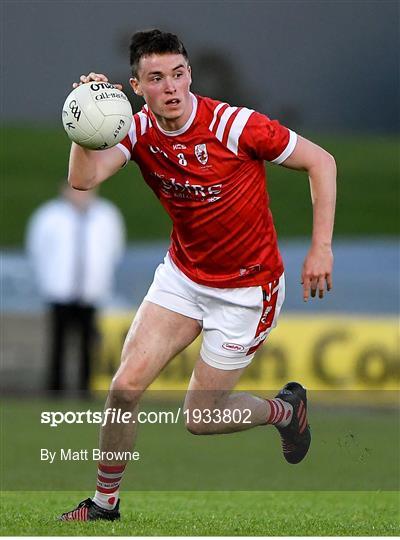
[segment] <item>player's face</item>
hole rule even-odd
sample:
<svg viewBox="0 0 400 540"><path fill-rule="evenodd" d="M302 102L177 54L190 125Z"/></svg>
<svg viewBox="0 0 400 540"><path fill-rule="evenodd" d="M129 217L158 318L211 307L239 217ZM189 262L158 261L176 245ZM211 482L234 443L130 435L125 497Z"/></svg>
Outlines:
<svg viewBox="0 0 400 540"><path fill-rule="evenodd" d="M192 111L192 101L190 96L191 70L185 58L179 54L166 54L160 55L155 54L141 57L138 70L138 78L130 78L130 84L137 95L143 96L148 106L154 114L162 128L169 130L176 130L183 126L189 118Z"/></svg>

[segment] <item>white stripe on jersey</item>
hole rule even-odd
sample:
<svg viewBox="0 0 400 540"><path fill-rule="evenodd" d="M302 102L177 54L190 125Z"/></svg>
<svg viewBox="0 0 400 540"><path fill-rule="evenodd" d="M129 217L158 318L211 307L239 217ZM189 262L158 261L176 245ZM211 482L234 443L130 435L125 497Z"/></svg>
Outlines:
<svg viewBox="0 0 400 540"><path fill-rule="evenodd" d="M131 148L133 149L137 141L136 126L134 118L133 117L132 122L128 133L131 144ZM131 157L131 152L121 143L119 143L115 146L118 148L123 152L126 158L127 162L130 161Z"/></svg>
<svg viewBox="0 0 400 540"><path fill-rule="evenodd" d="M133 118L133 120L130 129L128 133L131 142L132 150L137 141L136 124L134 120Z"/></svg>
<svg viewBox="0 0 400 540"><path fill-rule="evenodd" d="M140 121L141 131L141 135L142 135L146 132L147 122L147 118L149 117L142 112L138 112L138 114Z"/></svg>
<svg viewBox="0 0 400 540"><path fill-rule="evenodd" d="M237 107L227 107L221 116L217 131L216 132L216 138L220 140L222 142L224 131L226 127L228 120L237 109Z"/></svg>
<svg viewBox="0 0 400 540"><path fill-rule="evenodd" d="M116 146L118 149L122 151L122 152L125 156L126 160L125 164L130 161L131 157L131 153L129 151L123 144L119 143Z"/></svg>
<svg viewBox="0 0 400 540"><path fill-rule="evenodd" d="M213 119L209 127L209 130L212 130L216 122L218 113L222 107L226 106L228 104L224 103L220 103L216 108L215 107Z"/></svg>
<svg viewBox="0 0 400 540"><path fill-rule="evenodd" d="M297 141L297 134L291 130L289 128L289 140L287 146L283 152L276 158L273 160L271 160L271 163L278 164L280 164L284 162L292 153L296 145Z"/></svg>
<svg viewBox="0 0 400 540"><path fill-rule="evenodd" d="M237 115L235 119L232 124L227 141L227 145L228 149L232 151L236 156L238 153L238 144L239 138L250 116L254 111L254 110L246 108L242 108Z"/></svg>

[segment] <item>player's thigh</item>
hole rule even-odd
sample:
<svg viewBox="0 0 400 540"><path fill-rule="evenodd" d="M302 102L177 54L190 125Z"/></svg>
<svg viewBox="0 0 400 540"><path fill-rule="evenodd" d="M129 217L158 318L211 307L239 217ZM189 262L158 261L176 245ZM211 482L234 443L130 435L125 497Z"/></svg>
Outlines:
<svg viewBox="0 0 400 540"><path fill-rule="evenodd" d="M195 365L191 378L185 400L185 408L190 410L197 409L211 409L223 407L226 400L237 383L245 368L226 370L216 368L206 363L200 356Z"/></svg>
<svg viewBox="0 0 400 540"><path fill-rule="evenodd" d="M170 360L186 347L199 335L201 328L197 320L185 316L148 301L144 301L138 311L130 328L123 347L120 366L113 380L112 389L131 389L144 390L157 376Z"/></svg>
<svg viewBox="0 0 400 540"><path fill-rule="evenodd" d="M284 275L264 286L233 289L226 289L219 291L207 288L207 302L204 302L203 331L203 341L200 353L200 358L197 362L190 383L186 403L198 407L204 406L208 408L223 404L236 384L244 370L251 362L256 351L276 325L279 314L284 298Z"/></svg>

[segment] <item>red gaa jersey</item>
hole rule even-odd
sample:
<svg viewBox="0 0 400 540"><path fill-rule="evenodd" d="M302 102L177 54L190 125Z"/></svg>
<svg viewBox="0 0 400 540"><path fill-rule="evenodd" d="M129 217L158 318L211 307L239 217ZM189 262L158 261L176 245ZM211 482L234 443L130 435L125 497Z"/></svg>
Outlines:
<svg viewBox="0 0 400 540"><path fill-rule="evenodd" d="M146 106L135 115L128 135L118 146L128 160L132 159L138 164L145 180L160 200L173 222L173 227L169 252L175 264L193 281L211 287L230 288L262 285L278 278L283 270L266 189L264 160L280 164L292 153L297 141L296 134L280 124L259 113L243 107L232 107L225 103L192 94L193 108L191 116L182 128L173 132L167 132L160 128L153 114Z"/></svg>

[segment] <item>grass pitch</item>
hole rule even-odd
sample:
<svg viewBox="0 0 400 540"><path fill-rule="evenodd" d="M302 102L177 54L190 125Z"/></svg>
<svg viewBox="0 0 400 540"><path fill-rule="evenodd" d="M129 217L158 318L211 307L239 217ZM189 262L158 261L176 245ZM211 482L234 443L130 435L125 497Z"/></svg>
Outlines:
<svg viewBox="0 0 400 540"><path fill-rule="evenodd" d="M400 533L400 498L396 490L399 484L398 451L398 412L393 410L369 410L349 408L341 410L311 407L310 417L313 433L313 448L305 461L294 467L286 464L281 455L277 433L272 429L260 427L248 432L216 437L195 437L187 433L182 424L149 426L140 426L137 448L144 458L139 462L129 464L121 488L121 522L63 523L57 521L57 516L74 508L81 500L93 495L96 466L93 462L60 463L53 465L40 462L40 448L74 447L90 447L97 444L98 425L69 425L52 428L39 423L40 410L66 410L101 409L100 402L92 403L74 400L56 400L6 399L2 407L1 462L2 485L0 531L1 535L86 536L255 536L396 535ZM165 409L167 404L160 405L153 402L150 407Z"/></svg>
<svg viewBox="0 0 400 540"><path fill-rule="evenodd" d="M261 426L248 431L210 437L196 437L186 431L181 417L177 423L143 424L139 426L136 450L140 452L140 460L130 463L124 476L123 490L148 492L183 491L187 492L324 491L394 491L398 489L400 476L399 465L399 413L394 409L375 409L367 410L360 408L331 409L318 407L313 400L309 412L313 440L309 455L300 465L289 466L282 457L279 436L275 429ZM40 422L41 411L102 411L104 401L7 399L3 401L1 412L2 430L0 450L2 467L2 490L23 492L30 490L64 492L78 491L92 492L97 460L91 453L97 447L99 426L92 423L64 423L54 428ZM142 405L142 411L177 411L178 402L155 401L159 393L153 392ZM61 458L61 449L74 451L87 450L88 458L75 460ZM42 448L56 453L54 463L42 459Z"/></svg>
<svg viewBox="0 0 400 540"><path fill-rule="evenodd" d="M190 536L256 536L307 535L314 536L335 535L394 536L400 534L399 494L386 492L126 492L122 494L121 512L122 516L120 522L61 523L56 521L57 515L72 508L80 500L87 497L89 493L67 492L50 493L46 492L7 492L2 494L1 505L1 534L21 536L33 535L82 536L159 536L163 535Z"/></svg>

